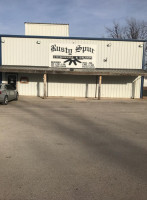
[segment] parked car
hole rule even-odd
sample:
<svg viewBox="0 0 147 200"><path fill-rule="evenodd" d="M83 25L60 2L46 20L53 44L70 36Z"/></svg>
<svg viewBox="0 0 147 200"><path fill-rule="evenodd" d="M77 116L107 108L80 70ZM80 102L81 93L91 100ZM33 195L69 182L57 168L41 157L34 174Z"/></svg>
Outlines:
<svg viewBox="0 0 147 200"><path fill-rule="evenodd" d="M0 84L0 102L5 105L7 105L9 101L14 100L18 100L18 92L12 85L8 84Z"/></svg>

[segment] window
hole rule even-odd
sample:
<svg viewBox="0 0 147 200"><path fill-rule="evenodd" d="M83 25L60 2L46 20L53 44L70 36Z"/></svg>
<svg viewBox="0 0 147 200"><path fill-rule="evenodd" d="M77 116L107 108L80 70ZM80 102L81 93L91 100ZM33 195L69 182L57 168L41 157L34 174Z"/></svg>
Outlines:
<svg viewBox="0 0 147 200"><path fill-rule="evenodd" d="M21 77L20 79L20 83L27 84L29 81L28 77Z"/></svg>

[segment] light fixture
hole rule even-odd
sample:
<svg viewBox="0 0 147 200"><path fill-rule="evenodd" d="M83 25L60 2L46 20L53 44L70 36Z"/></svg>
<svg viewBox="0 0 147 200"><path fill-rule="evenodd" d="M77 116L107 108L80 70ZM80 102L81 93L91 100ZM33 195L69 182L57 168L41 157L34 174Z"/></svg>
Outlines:
<svg viewBox="0 0 147 200"><path fill-rule="evenodd" d="M106 58L102 60L105 62L107 62L107 58Z"/></svg>
<svg viewBox="0 0 147 200"><path fill-rule="evenodd" d="M110 43L106 45L108 46L106 47L111 47L111 43Z"/></svg>
<svg viewBox="0 0 147 200"><path fill-rule="evenodd" d="M139 47L143 47L143 44L140 44Z"/></svg>
<svg viewBox="0 0 147 200"><path fill-rule="evenodd" d="M39 44L42 42L38 41L35 43Z"/></svg>
<svg viewBox="0 0 147 200"><path fill-rule="evenodd" d="M5 43L5 40L1 40L1 43Z"/></svg>

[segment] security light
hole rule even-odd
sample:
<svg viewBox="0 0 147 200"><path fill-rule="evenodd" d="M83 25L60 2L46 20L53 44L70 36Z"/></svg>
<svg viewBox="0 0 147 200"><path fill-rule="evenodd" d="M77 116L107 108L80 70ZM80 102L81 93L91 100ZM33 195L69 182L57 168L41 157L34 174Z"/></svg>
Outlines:
<svg viewBox="0 0 147 200"><path fill-rule="evenodd" d="M143 44L140 44L139 47L143 47Z"/></svg>
<svg viewBox="0 0 147 200"><path fill-rule="evenodd" d="M38 41L35 43L39 44L42 42Z"/></svg>
<svg viewBox="0 0 147 200"><path fill-rule="evenodd" d="M111 47L111 43L110 43L106 45L108 46L106 47Z"/></svg>

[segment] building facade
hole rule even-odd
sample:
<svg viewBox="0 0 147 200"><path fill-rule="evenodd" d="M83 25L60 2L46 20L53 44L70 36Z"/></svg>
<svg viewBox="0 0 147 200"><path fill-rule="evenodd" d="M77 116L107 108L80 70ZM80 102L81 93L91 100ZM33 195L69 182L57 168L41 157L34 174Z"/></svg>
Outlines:
<svg viewBox="0 0 147 200"><path fill-rule="evenodd" d="M20 95L39 96L44 96L44 92L46 89L46 96L71 97L88 97L97 98L99 94L99 89L101 84L101 97L112 98L141 98L143 90L143 78L146 74L144 67L144 41L118 40L106 39L69 37L69 32L68 25L61 25L25 23L26 31L26 35L22 36L8 35L0 35L0 62L1 82L13 84L18 90ZM102 81L100 84L99 78L101 75ZM62 36L58 36L60 32Z"/></svg>

